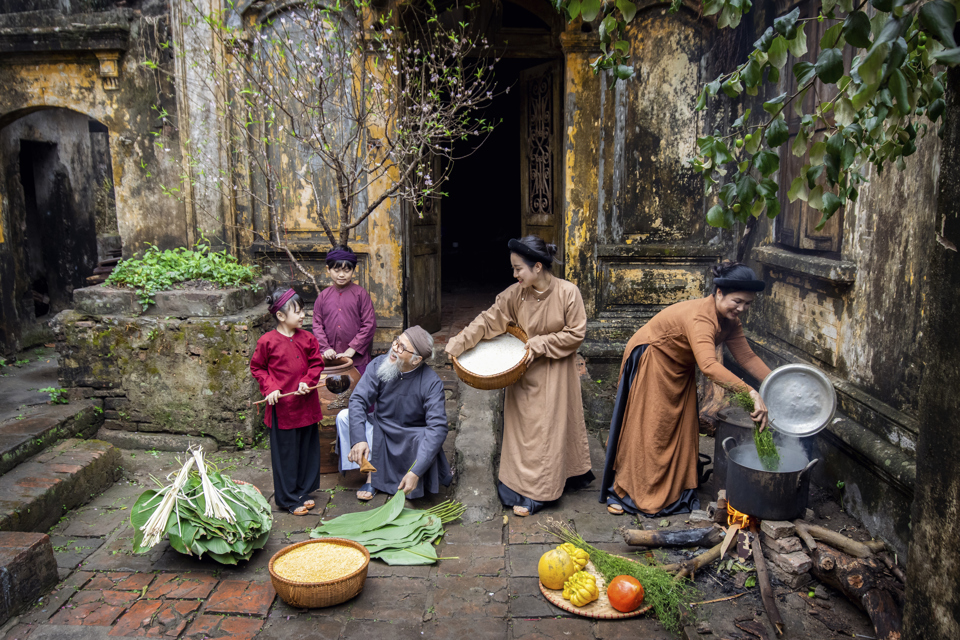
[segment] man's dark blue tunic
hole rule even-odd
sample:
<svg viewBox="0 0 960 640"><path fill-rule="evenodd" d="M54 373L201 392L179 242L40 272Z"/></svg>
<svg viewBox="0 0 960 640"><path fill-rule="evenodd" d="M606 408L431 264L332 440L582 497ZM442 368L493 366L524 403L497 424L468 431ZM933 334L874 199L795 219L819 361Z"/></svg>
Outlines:
<svg viewBox="0 0 960 640"><path fill-rule="evenodd" d="M422 497L425 490L437 494L440 484L449 485L452 479L451 470L442 448L448 432L443 384L438 375L425 363L410 372L401 372L396 379L385 383L377 376L377 372L388 356L382 355L371 361L350 398L349 405L350 446L366 441L365 422L371 421L374 442L368 443L372 451L371 463L378 469L372 476L372 484L376 490L394 494L406 472L413 471L420 479L417 488L407 498L413 499ZM366 413L371 406L376 406L372 414Z"/></svg>

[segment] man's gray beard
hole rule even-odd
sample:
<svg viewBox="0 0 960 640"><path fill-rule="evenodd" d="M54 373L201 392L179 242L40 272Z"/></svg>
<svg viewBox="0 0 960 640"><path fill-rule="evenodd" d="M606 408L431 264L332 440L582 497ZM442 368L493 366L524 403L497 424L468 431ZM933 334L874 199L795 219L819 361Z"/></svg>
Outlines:
<svg viewBox="0 0 960 640"><path fill-rule="evenodd" d="M378 378L384 383L388 383L398 378L400 374L399 359L391 362L389 358L385 358L378 368L377 373Z"/></svg>

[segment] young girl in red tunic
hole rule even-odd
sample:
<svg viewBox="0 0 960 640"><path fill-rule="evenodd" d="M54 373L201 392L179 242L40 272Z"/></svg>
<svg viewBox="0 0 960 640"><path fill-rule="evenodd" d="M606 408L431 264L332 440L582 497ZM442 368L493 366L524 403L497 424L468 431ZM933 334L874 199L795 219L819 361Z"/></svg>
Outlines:
<svg viewBox="0 0 960 640"><path fill-rule="evenodd" d="M278 320L277 328L259 339L249 367L269 405L264 421L269 428L275 505L296 515L306 515L316 504L309 496L320 487L320 446L318 424L322 417L318 393L310 388L317 385L323 368L323 361L316 338L310 333L301 329L304 313L300 298L292 289L274 292L268 299L270 313Z"/></svg>

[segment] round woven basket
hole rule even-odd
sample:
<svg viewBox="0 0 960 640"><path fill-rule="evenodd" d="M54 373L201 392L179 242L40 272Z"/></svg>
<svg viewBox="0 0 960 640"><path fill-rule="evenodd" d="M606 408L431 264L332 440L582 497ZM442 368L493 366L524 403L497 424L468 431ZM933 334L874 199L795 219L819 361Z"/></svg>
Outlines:
<svg viewBox="0 0 960 640"><path fill-rule="evenodd" d="M341 538L324 538L300 542L286 547L277 552L271 559L268 566L273 585L279 597L289 605L299 608L318 608L336 605L355 597L362 591L367 574L370 558L369 552L364 546L356 542ZM362 551L365 557L362 566L351 574L333 580L314 583L295 582L279 576L274 569L274 563L283 555L297 548L309 544L331 544L351 547Z"/></svg>
<svg viewBox="0 0 960 640"><path fill-rule="evenodd" d="M465 383L472 387L482 390L491 390L504 388L517 382L527 370L527 362L525 358L508 370L494 375L477 375L465 369L460 365L457 356L452 358L454 369L458 377ZM505 331L527 344L528 337L523 329L515 325L508 325Z"/></svg>

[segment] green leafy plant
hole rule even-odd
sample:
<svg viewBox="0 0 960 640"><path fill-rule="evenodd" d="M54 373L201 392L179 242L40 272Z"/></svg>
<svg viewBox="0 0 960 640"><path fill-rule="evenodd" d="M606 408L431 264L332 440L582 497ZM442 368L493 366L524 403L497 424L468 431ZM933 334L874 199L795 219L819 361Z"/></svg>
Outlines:
<svg viewBox="0 0 960 640"><path fill-rule="evenodd" d="M49 394L51 404L69 404L69 399L67 396L67 389L48 387L47 388L39 389L39 392Z"/></svg>
<svg viewBox="0 0 960 640"><path fill-rule="evenodd" d="M172 289L179 283L195 280L202 280L213 283L221 287L232 287L253 284L258 275L258 267L241 265L236 258L225 251L215 253L205 241L199 241L193 250L182 248L162 250L151 244L141 257L121 261L107 279L106 284L134 289L144 310L154 302L152 296L158 292ZM148 335L148 339L153 340L155 336Z"/></svg>

